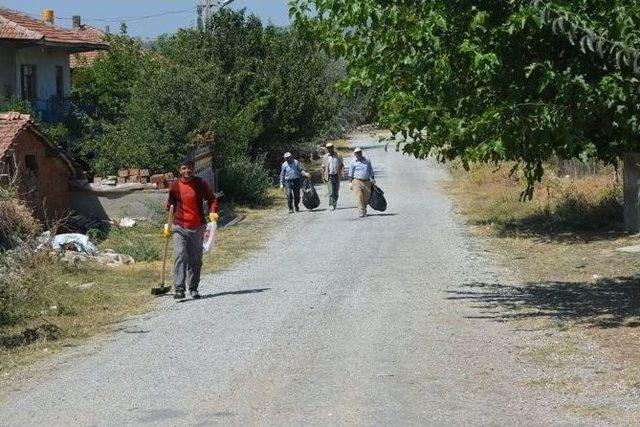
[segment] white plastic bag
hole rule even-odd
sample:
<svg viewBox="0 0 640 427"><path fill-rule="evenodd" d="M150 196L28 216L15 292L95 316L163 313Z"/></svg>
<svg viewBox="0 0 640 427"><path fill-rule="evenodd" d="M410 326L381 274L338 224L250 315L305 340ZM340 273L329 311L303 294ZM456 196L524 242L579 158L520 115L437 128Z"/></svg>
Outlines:
<svg viewBox="0 0 640 427"><path fill-rule="evenodd" d="M208 223L204 233L203 244L203 250L208 253L213 246L217 232L217 222L213 221Z"/></svg>

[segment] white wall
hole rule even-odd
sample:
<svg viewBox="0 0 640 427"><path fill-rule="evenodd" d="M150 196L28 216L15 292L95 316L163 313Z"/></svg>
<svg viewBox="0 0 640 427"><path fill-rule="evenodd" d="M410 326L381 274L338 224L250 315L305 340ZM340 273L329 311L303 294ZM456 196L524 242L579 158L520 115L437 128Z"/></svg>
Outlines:
<svg viewBox="0 0 640 427"><path fill-rule="evenodd" d="M56 96L56 66L63 66L64 96L70 96L71 90L70 76L69 55L69 51L61 48L41 47L30 47L17 50L16 56L15 77L16 93L20 95L21 74L20 70L22 65L35 65L37 68L37 98L40 100L47 100L52 96Z"/></svg>

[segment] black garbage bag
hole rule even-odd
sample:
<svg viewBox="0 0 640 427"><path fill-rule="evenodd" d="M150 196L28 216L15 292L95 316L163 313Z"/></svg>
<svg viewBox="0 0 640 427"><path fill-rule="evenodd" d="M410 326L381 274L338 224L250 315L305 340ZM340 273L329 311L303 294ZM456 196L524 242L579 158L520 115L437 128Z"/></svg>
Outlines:
<svg viewBox="0 0 640 427"><path fill-rule="evenodd" d="M305 207L310 210L317 208L320 204L320 199L312 183L308 179L304 179L303 184L302 193L302 202Z"/></svg>
<svg viewBox="0 0 640 427"><path fill-rule="evenodd" d="M369 202L369 206L373 209L377 211L384 212L387 208L387 202L384 196L384 192L379 187L374 184L372 188L371 196Z"/></svg>

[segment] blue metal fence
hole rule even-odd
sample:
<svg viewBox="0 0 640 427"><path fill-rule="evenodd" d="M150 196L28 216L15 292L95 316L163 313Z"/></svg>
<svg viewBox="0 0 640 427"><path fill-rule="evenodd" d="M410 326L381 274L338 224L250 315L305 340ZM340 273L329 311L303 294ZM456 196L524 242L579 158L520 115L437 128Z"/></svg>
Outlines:
<svg viewBox="0 0 640 427"><path fill-rule="evenodd" d="M40 99L31 101L31 106L34 112L38 114L43 122L50 123L62 122L71 110L73 103L71 98L52 97L47 100L42 100Z"/></svg>

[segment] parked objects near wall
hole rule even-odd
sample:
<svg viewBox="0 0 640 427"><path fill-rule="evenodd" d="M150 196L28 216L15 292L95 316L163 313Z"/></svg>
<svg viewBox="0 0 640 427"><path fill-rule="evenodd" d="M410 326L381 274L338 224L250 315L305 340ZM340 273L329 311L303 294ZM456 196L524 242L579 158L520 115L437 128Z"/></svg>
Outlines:
<svg viewBox="0 0 640 427"><path fill-rule="evenodd" d="M169 185L178 178L170 171L155 174L149 170L134 167L118 170L117 175L102 177L94 177L92 184L85 181L72 182L71 207L74 212L87 218L113 221L117 222L126 217L141 220L157 217L165 203ZM195 174L205 180L212 188L216 188L215 172L212 167L213 154L209 147L202 147L195 150L191 155L195 163Z"/></svg>

